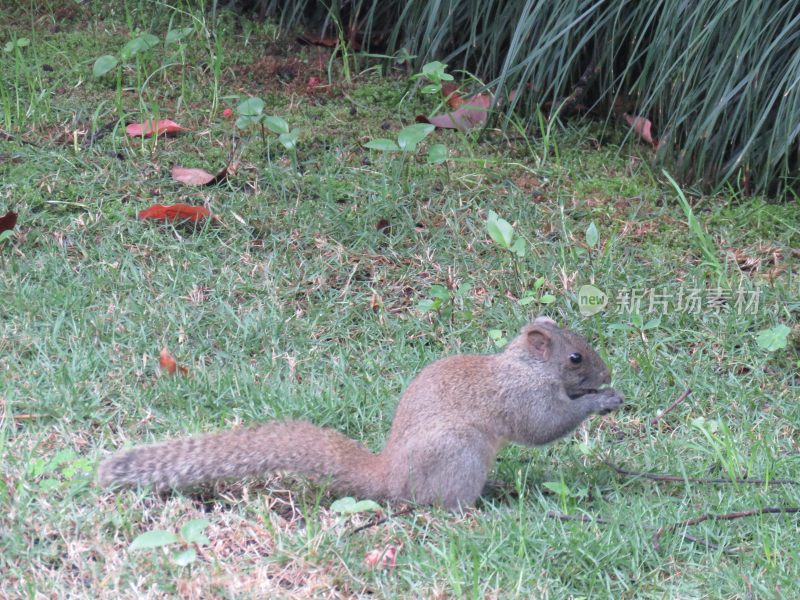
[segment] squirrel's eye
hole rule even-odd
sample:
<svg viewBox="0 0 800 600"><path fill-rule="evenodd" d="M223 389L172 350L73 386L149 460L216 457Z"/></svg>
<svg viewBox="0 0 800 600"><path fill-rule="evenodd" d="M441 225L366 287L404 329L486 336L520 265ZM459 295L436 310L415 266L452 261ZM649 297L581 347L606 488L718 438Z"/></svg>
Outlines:
<svg viewBox="0 0 800 600"><path fill-rule="evenodd" d="M577 364L581 363L582 359L582 355L579 353L575 352L569 355L569 359L573 364Z"/></svg>

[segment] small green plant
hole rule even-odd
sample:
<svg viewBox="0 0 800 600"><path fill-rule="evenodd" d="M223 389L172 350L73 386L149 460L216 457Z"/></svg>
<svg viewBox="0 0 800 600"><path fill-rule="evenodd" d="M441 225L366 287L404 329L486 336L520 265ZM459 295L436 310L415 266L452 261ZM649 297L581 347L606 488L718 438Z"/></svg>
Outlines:
<svg viewBox="0 0 800 600"><path fill-rule="evenodd" d="M686 217L688 226L690 231L694 236L706 263L720 276L722 272L722 267L717 257L716 249L712 240L705 231L695 216L693 210L680 186L666 170L661 171L676 192L679 203Z"/></svg>
<svg viewBox="0 0 800 600"><path fill-rule="evenodd" d="M599 240L599 233L597 228L593 220L588 227L585 234L585 238L588 248L594 248L597 244Z"/></svg>
<svg viewBox="0 0 800 600"><path fill-rule="evenodd" d="M513 227L509 222L502 218L495 212L490 210L488 216L486 223L486 228L489 235L494 242L500 247L509 253L512 259L513 266L519 288L520 295L524 294L525 283L522 271L522 262L528 252L524 238L516 234Z"/></svg>
<svg viewBox="0 0 800 600"><path fill-rule="evenodd" d="M393 153L413 153L416 149L418 144L434 131L435 126L427 124L414 124L405 127L399 131L396 141L384 138L377 138L365 144L365 147L383 152Z"/></svg>
<svg viewBox="0 0 800 600"><path fill-rule="evenodd" d="M740 453L736 443L726 423L720 420L707 419L701 416L694 419L690 423L692 428L700 432L707 442L707 446L696 445L698 449L707 453L714 462L725 471L726 475L734 480L748 470L743 462L743 457Z"/></svg>
<svg viewBox="0 0 800 600"><path fill-rule="evenodd" d="M472 284L464 282L453 293L444 286L439 284L435 284L430 287L428 291L428 297L420 301L417 305L418 310L422 312L436 312L443 318L452 320L456 318L466 320L470 320L473 316L471 311L467 307L470 300L469 294L472 288Z"/></svg>
<svg viewBox="0 0 800 600"><path fill-rule="evenodd" d="M51 94L46 93L40 70L36 62L35 46L28 37L16 37L12 32L11 39L2 47L3 53L13 57L13 69L8 69L7 77L0 86L0 100L2 104L5 126L10 129L14 121L21 121L33 115L39 115L48 112Z"/></svg>
<svg viewBox="0 0 800 600"><path fill-rule="evenodd" d="M583 487L573 490L563 480L557 481L542 482L541 486L558 496L560 501L561 510L566 513L570 512L578 506L579 502L589 496L589 487Z"/></svg>
<svg viewBox="0 0 800 600"><path fill-rule="evenodd" d="M759 347L770 352L772 352L786 347L788 343L788 337L791 332L790 328L782 323L774 327L760 331L756 338L756 342Z"/></svg>
<svg viewBox="0 0 800 600"><path fill-rule="evenodd" d="M446 72L447 65L438 61L434 61L423 65L421 72L414 74L411 78L412 81L424 78L431 82L422 86L420 92L424 94L443 94L443 82L449 82L454 80L453 76ZM445 103L447 98L442 99Z"/></svg>
<svg viewBox="0 0 800 600"><path fill-rule="evenodd" d="M539 304L546 305L552 304L557 299L554 295L544 292L545 277L538 277L534 282L532 288L524 292L518 303L521 306L526 306L535 302Z"/></svg>
<svg viewBox="0 0 800 600"><path fill-rule="evenodd" d="M418 123L404 127L398 133L396 140L385 138L376 138L366 143L364 147L387 154L393 154L400 155L399 166L397 174L407 180L409 162L408 157L416 151L418 145L434 131L435 125ZM446 161L446 150L440 143L431 147L428 154L428 161L433 163Z"/></svg>
<svg viewBox="0 0 800 600"><path fill-rule="evenodd" d="M58 452L49 459L39 458L34 459L28 466L28 475L35 480L38 490L45 493L60 490L75 493L81 492L89 486L90 479L86 475L93 472L93 465L91 459L79 457L72 449L65 449Z"/></svg>
<svg viewBox="0 0 800 600"><path fill-rule="evenodd" d="M171 560L179 566L186 566L194 562L198 556L194 546L204 546L210 544L210 541L204 532L210 523L207 519L194 519L184 524L179 530L179 534L165 530L150 530L139 535L130 543L129 550L150 550L162 548L174 547L171 553Z"/></svg>
<svg viewBox="0 0 800 600"><path fill-rule="evenodd" d="M488 329L488 335L495 347L495 348L499 349L503 347L508 343L508 340L501 329Z"/></svg>
<svg viewBox="0 0 800 600"><path fill-rule="evenodd" d="M101 77L108 73L117 67L129 62L133 58L141 56L157 46L160 41L158 37L150 33L141 33L124 44L120 49L117 55L107 54L99 56L94 62L92 71L94 76ZM164 43L165 47L176 45L194 32L193 27L171 29L167 34Z"/></svg>
<svg viewBox="0 0 800 600"><path fill-rule="evenodd" d="M299 128L290 128L288 124L282 117L276 116L264 116L264 122L267 128L274 133L278 134L278 140L291 155L292 163L295 170L298 168L296 147L300 132Z"/></svg>
<svg viewBox="0 0 800 600"><path fill-rule="evenodd" d="M118 111L122 113L122 86L123 67L135 60L136 66L134 70L137 80L136 88L143 94L148 82L156 73L173 65L170 64L150 62L152 58L151 51L159 45L160 39L155 35L146 32L139 34L132 38L121 47L117 54L107 54L97 57L93 64L92 72L95 77L102 77L112 71L116 73L116 104ZM195 31L194 27L184 27L169 30L164 41L164 48L177 47L181 52L181 42ZM181 60L176 64L182 64Z"/></svg>
<svg viewBox="0 0 800 600"><path fill-rule="evenodd" d="M262 140L268 145L268 139L266 135L266 129L278 135L278 141L290 154L293 167L297 171L298 165L296 148L300 133L300 128L290 128L286 120L279 116L264 115L263 111L265 104L260 97L251 97L239 103L236 109L236 126L240 129L250 129L258 126L261 132Z"/></svg>

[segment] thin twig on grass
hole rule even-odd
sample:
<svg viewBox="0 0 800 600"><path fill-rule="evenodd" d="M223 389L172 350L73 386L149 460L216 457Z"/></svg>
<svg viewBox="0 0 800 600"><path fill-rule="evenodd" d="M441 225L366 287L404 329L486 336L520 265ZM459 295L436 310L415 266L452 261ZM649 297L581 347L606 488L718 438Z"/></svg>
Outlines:
<svg viewBox="0 0 800 600"><path fill-rule="evenodd" d="M651 425L655 425L663 418L686 399L692 392L692 389L687 388L669 407L660 414L651 420Z"/></svg>
<svg viewBox="0 0 800 600"><path fill-rule="evenodd" d="M572 514L566 514L553 511L547 511L546 516L550 518L554 518L563 521L576 521L584 523L589 523L608 524L611 522L601 517L594 517L583 514L578 515ZM694 543L705 546L712 549L720 549L720 546L712 542L706 540L702 540L684 532L683 537L688 540ZM655 526L645 524L644 527L648 529L655 529Z"/></svg>
<svg viewBox="0 0 800 600"><path fill-rule="evenodd" d="M800 485L800 480L786 479L734 478L715 478L693 477L626 470L605 459L604 463L616 472L621 475L646 479L654 481L671 482L687 482L703 484L735 484L774 485Z"/></svg>
<svg viewBox="0 0 800 600"><path fill-rule="evenodd" d="M755 509L722 514L706 514L670 525L659 527L653 537L652 542L655 550L660 552L660 538L665 531L673 531L681 527L687 527L711 520L715 521L730 520L753 516L758 516L766 514L789 514L800 513L800 507L769 507L765 508ZM730 549L725 552L736 552L736 549ZM686 535L682 536L689 539Z"/></svg>

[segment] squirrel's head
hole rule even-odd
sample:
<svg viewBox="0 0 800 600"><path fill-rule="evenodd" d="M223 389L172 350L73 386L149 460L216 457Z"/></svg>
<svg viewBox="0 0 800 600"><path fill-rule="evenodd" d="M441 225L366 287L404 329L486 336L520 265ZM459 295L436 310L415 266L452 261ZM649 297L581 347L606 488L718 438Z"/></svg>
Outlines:
<svg viewBox="0 0 800 600"><path fill-rule="evenodd" d="M524 326L519 337L515 341L523 347L527 355L537 361L551 365L559 373L567 394L572 398L593 392L610 382L610 371L596 351L592 349L583 337L569 330L559 328L551 318L539 317L531 323Z"/></svg>

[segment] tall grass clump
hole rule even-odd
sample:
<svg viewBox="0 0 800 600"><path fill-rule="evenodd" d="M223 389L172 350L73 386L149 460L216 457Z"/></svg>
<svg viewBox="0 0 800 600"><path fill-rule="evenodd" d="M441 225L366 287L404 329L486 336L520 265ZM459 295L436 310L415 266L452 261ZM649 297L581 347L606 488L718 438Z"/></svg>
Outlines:
<svg viewBox="0 0 800 600"><path fill-rule="evenodd" d="M293 26L304 20L320 26L336 22L358 30L368 46L390 54L404 49L420 63L435 59L448 63L451 70L464 69L481 77L493 90L520 90L508 107L534 124L538 108L553 116L585 111L605 119L620 119L624 113L650 118L659 140L655 161L670 170L683 183L714 191L729 184L746 193L800 194L800 2L715 0L696 2L609 0L482 0L399 1L387 0L278 2L262 0L261 11L278 16L284 25ZM574 106L576 90L580 90L580 106ZM586 90L577 84L584 76Z"/></svg>

